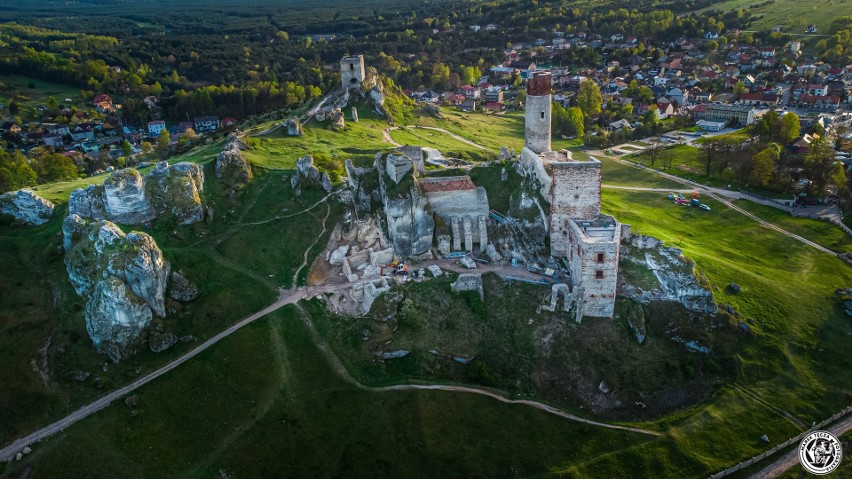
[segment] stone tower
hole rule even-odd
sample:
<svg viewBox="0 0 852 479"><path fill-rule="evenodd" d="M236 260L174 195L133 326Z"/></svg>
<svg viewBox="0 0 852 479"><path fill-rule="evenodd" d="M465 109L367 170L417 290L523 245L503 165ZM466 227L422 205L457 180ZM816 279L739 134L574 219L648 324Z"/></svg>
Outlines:
<svg viewBox="0 0 852 479"><path fill-rule="evenodd" d="M342 85L344 89L359 88L365 77L365 67L363 55L343 57L340 62L340 68L342 79Z"/></svg>
<svg viewBox="0 0 852 479"><path fill-rule="evenodd" d="M546 152L551 150L551 105L552 101L551 88L551 74L547 72L541 72L528 79L525 110L526 114L525 121L525 133L526 147L538 154Z"/></svg>
<svg viewBox="0 0 852 479"><path fill-rule="evenodd" d="M552 163L551 216L551 244L554 254L565 254L565 247L561 245L562 239L557 232L564 232L566 223L570 220L597 218L601 213L601 163L597 160L590 157L588 161L575 161Z"/></svg>

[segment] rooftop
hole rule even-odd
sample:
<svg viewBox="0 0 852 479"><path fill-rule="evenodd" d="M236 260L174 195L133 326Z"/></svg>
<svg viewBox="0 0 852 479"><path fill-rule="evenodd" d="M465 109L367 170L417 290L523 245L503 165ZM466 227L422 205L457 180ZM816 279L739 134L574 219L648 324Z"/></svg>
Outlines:
<svg viewBox="0 0 852 479"><path fill-rule="evenodd" d="M584 235L583 240L592 243L617 241L616 234L618 223L612 216L600 214L597 219L590 219L574 220L574 222L579 228Z"/></svg>

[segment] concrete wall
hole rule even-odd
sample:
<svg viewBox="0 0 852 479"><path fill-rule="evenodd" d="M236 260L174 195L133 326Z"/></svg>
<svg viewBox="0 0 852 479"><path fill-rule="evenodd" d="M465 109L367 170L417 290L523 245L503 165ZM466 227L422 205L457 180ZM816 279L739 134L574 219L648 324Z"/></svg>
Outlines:
<svg viewBox="0 0 852 479"><path fill-rule="evenodd" d="M567 247L567 225L570 219L596 219L600 214L601 188L601 163L593 158L589 161L577 161L553 163L552 168L553 177L550 202L551 206L551 247L553 256L563 256Z"/></svg>
<svg viewBox="0 0 852 479"><path fill-rule="evenodd" d="M527 96L525 110L525 146L536 153L540 153L551 150L551 111L552 97L549 92L545 95L539 96Z"/></svg>
<svg viewBox="0 0 852 479"><path fill-rule="evenodd" d="M580 288L580 292L582 304L582 315L593 317L613 317L617 285L619 252L621 233L620 229L621 225L616 223L612 241L602 241L598 239L591 241L586 237L578 223L571 221L569 225L569 247L567 255L574 284ZM598 262L598 253L603 253L604 257L602 262ZM602 271L603 277L598 277L597 271Z"/></svg>

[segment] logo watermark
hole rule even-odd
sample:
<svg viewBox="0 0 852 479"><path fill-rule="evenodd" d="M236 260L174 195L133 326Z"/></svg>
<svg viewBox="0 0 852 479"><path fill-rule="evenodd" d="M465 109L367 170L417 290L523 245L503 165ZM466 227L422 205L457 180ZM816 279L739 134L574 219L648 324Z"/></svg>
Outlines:
<svg viewBox="0 0 852 479"><path fill-rule="evenodd" d="M802 466L809 472L816 475L825 475L830 473L838 467L842 459L842 447L838 439L831 433L824 431L814 431L803 438L799 447L799 459Z"/></svg>

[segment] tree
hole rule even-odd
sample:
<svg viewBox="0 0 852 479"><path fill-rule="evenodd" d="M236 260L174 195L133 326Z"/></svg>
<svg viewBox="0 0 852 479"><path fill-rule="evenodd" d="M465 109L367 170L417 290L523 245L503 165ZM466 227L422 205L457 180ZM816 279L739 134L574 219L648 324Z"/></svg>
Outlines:
<svg viewBox="0 0 852 479"><path fill-rule="evenodd" d="M839 124L833 127L833 133L834 143L835 149L840 150L844 141L844 136L849 133L849 127L844 124Z"/></svg>
<svg viewBox="0 0 852 479"><path fill-rule="evenodd" d="M737 82L734 86L733 90L733 94L734 94L736 99L740 99L745 92L746 92L746 88L744 83L741 81L737 81Z"/></svg>
<svg viewBox="0 0 852 479"><path fill-rule="evenodd" d="M126 139L124 140L123 140L120 146L123 156L127 157L131 155L133 151L132 146Z"/></svg>
<svg viewBox="0 0 852 479"><path fill-rule="evenodd" d="M152 152L153 150L153 145L148 141L143 141L141 145L141 149L144 154L148 154Z"/></svg>
<svg viewBox="0 0 852 479"><path fill-rule="evenodd" d="M716 141L710 141L703 144L700 149L704 152L705 170L705 176L710 176L711 168L713 164L717 159L722 150L722 146L720 142Z"/></svg>
<svg viewBox="0 0 852 479"><path fill-rule="evenodd" d="M582 110L578 107L572 107L567 109L567 119L569 126L572 135L576 137L582 137L584 133L584 123L583 114Z"/></svg>
<svg viewBox="0 0 852 479"><path fill-rule="evenodd" d="M655 163L660 156L664 148L663 143L659 142L653 142L641 153L649 160L649 165L653 167Z"/></svg>
<svg viewBox="0 0 852 479"><path fill-rule="evenodd" d="M766 186L772 178L775 167L780 155L780 146L774 143L752 156L752 162L751 181L760 186Z"/></svg>
<svg viewBox="0 0 852 479"><path fill-rule="evenodd" d="M823 136L815 140L811 145L805 159L805 173L810 182L809 193L814 196L819 196L825 193L827 186L833 182L839 185L845 184L845 176L840 162L835 159L835 153L833 148Z"/></svg>
<svg viewBox="0 0 852 479"><path fill-rule="evenodd" d="M603 99L600 89L596 83L590 79L583 79L580 84L577 96L577 102L585 117L587 118L600 113Z"/></svg>
<svg viewBox="0 0 852 479"><path fill-rule="evenodd" d="M195 140L197 137L197 135L193 128L187 128L181 136L183 138L189 141Z"/></svg>
<svg viewBox="0 0 852 479"><path fill-rule="evenodd" d="M54 110L58 109L59 104L56 98L52 96L49 96L46 101L47 105L50 110Z"/></svg>
<svg viewBox="0 0 852 479"><path fill-rule="evenodd" d="M161 131L157 141L157 145L156 149L159 155L163 158L167 156L170 146L171 139L168 130L164 129Z"/></svg>
<svg viewBox="0 0 852 479"><path fill-rule="evenodd" d="M783 144L787 144L798 138L800 131L800 123L798 115L789 111L780 119L780 127L778 137L779 141Z"/></svg>

